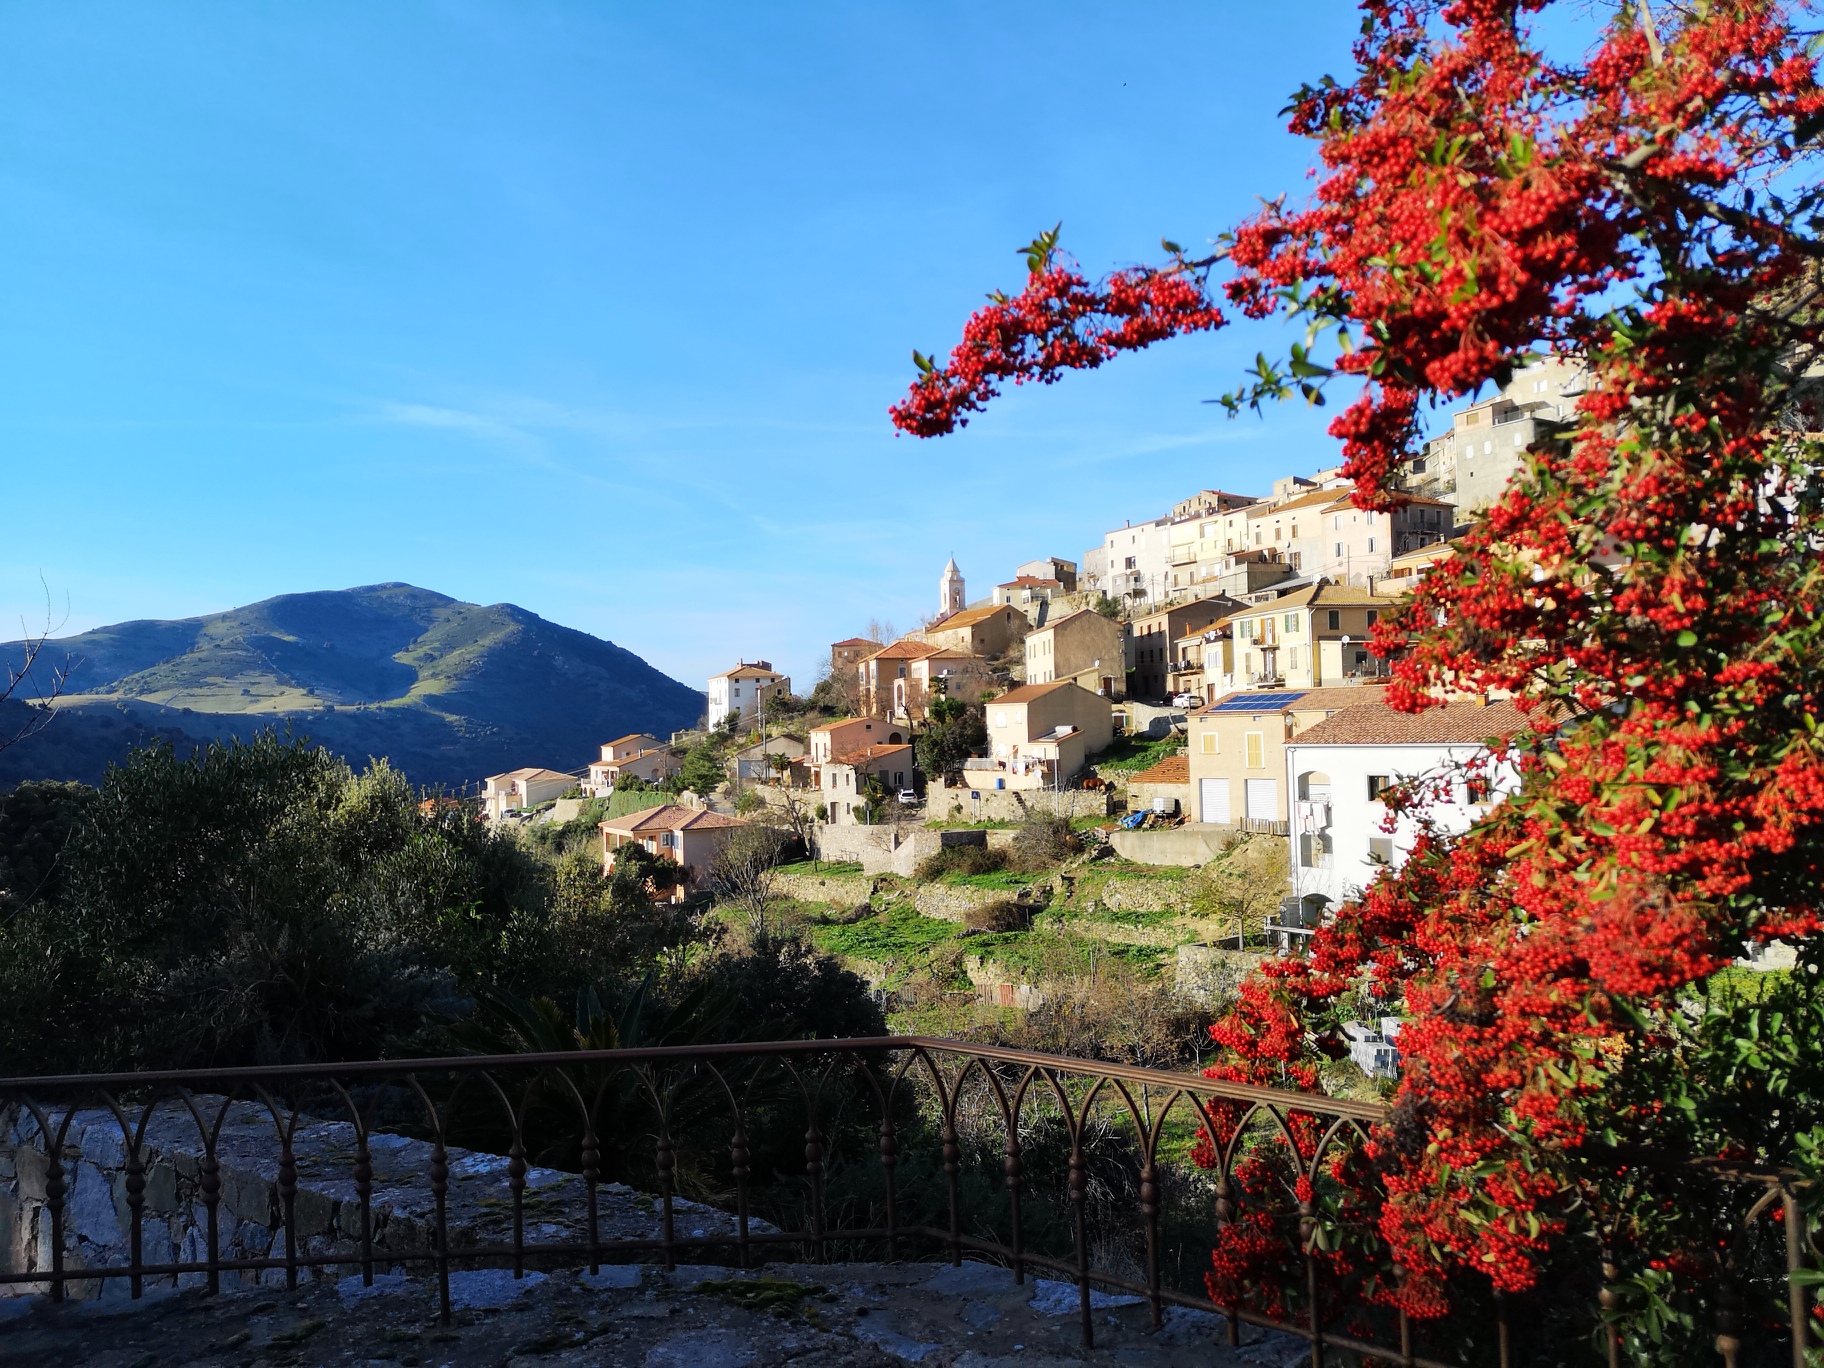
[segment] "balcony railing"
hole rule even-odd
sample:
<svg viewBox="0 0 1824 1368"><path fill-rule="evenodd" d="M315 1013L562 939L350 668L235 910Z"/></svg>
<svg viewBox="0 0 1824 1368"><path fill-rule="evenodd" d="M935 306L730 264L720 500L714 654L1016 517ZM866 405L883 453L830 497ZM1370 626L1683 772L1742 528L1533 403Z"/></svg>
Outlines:
<svg viewBox="0 0 1824 1368"><path fill-rule="evenodd" d="M1505 1368L1528 1325L1512 1298L1467 1296L1446 1336L1369 1295L1387 1260L1374 1221L1325 1225L1312 1203L1239 1188L1243 1165L1283 1164L1314 1192L1326 1190L1340 1160L1374 1172L1361 1147L1389 1114L1375 1101L1297 1093L1159 1070L924 1037L881 1037L0 1080L0 1144L18 1181L24 1267L0 1267L0 1283L65 1298L120 1279L137 1300L150 1284L284 1283L325 1275L373 1281L398 1269L432 1276L443 1322L452 1320L451 1273L478 1268L532 1270L724 1259L750 1269L774 1256L1001 1261L1020 1283L1040 1271L1074 1283L1083 1344L1093 1346L1092 1287L1144 1300L1157 1329L1170 1305L1222 1314L1232 1346L1243 1322L1303 1337L1315 1366L1339 1360L1329 1352L1418 1368L1445 1368L1476 1342ZM1735 1228L1763 1241L1782 1222L1792 1359L1805 1363L1808 1329L1800 1270L1811 1229L1792 1175L1701 1169L1718 1200L1742 1193ZM1199 1275L1224 1224L1240 1221L1252 1242L1280 1242L1295 1291L1254 1304L1213 1302ZM1619 1353L1615 1256L1608 1250L1590 1268L1588 1331ZM1737 1298L1720 1311L1719 1353L1734 1366L1744 1321L1771 1347L1778 1334L1765 1281L1749 1314ZM127 1237L113 1258L94 1244L95 1209L72 1204L72 1184L101 1183ZM1316 1231L1359 1245L1370 1279L1332 1286ZM246 1252L236 1212L254 1209L272 1233L265 1252ZM1211 1168L1183 1168L1172 1160L1200 1136ZM170 1238L178 1207L194 1218L193 1238ZM683 1174L696 1194L716 1193L720 1209L679 1195Z"/></svg>

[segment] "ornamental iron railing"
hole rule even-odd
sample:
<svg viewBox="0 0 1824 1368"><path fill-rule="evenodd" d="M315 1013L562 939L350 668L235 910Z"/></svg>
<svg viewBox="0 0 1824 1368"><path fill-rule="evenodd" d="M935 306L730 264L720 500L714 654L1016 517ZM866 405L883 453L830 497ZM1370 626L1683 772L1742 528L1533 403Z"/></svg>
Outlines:
<svg viewBox="0 0 1824 1368"><path fill-rule="evenodd" d="M1386 1110L1378 1103L1242 1085L1174 1072L922 1037L703 1045L293 1066L0 1079L0 1147L11 1146L15 1175L37 1173L37 1237L15 1241L23 1267L0 1267L0 1287L65 1297L119 1279L139 1299L151 1280L221 1289L224 1281L356 1275L366 1284L396 1268L431 1273L447 1323L452 1271L484 1267L526 1270L637 1262L728 1261L752 1269L773 1256L1000 1260L1020 1283L1043 1272L1075 1285L1083 1345L1094 1347L1093 1288L1144 1301L1156 1329L1172 1306L1221 1314L1232 1346L1245 1323L1305 1339L1313 1368L1340 1359L1440 1368L1464 1362L1460 1333L1448 1362L1424 1345L1427 1324L1335 1280L1323 1251L1379 1239L1371 1221L1343 1231L1318 1198L1341 1157L1361 1152ZM1792 1174L1710 1169L1708 1176L1746 1194L1738 1238L1763 1238L1783 1224L1786 1326L1794 1368L1807 1364L1809 1228ZM97 1264L71 1253L71 1165L93 1162L97 1116L107 1120L128 1242L122 1258ZM1201 1279L1223 1226L1249 1219L1285 1234L1287 1296L1213 1301ZM188 1135L187 1183L201 1214L193 1242L147 1246L149 1180L170 1165L174 1117ZM234 1247L223 1187L249 1144L263 1151L275 1238L264 1254ZM1626 1282L1606 1247L1590 1271L1593 1332L1613 1368L1622 1362ZM1514 1299L1492 1295L1458 1314L1482 1315L1474 1361L1516 1365ZM1770 1323L1732 1298L1716 1307L1716 1351L1728 1368ZM504 1176L504 1197L481 1198L487 1217L465 1225L451 1213L456 1186L478 1171ZM1237 1171L1269 1151L1281 1160L1286 1200L1268 1203ZM573 1196L575 1222L551 1219L559 1189ZM638 1207L646 1227L611 1218ZM304 1211L337 1197L332 1215ZM306 1135L341 1137L327 1150Z"/></svg>

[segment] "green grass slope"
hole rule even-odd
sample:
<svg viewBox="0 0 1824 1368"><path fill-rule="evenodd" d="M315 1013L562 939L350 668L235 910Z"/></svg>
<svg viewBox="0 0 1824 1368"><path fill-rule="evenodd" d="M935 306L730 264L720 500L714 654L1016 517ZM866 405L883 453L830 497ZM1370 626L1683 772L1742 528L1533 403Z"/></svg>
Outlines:
<svg viewBox="0 0 1824 1368"><path fill-rule="evenodd" d="M222 613L174 622L134 621L56 641L39 665L70 664L70 690L55 721L36 736L0 754L0 785L31 777L92 780L135 739L161 735L193 742L279 725L328 745L356 764L384 755L418 782L456 784L525 764L572 770L594 758L600 742L630 731L668 732L698 721L705 698L616 644L547 621L513 605L478 606L405 584L384 584L348 590L286 595ZM19 662L21 645L0 643L0 659Z"/></svg>

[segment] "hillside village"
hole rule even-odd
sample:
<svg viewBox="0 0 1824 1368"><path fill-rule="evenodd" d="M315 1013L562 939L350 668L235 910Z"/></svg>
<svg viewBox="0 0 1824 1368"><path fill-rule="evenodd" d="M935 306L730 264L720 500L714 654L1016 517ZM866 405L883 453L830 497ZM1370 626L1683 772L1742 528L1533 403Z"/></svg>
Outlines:
<svg viewBox="0 0 1824 1368"><path fill-rule="evenodd" d="M488 777L481 793L486 819L588 831L608 872L630 844L675 865L662 896L682 901L716 891L719 860L745 827L778 831L785 854L761 893L905 1010L1032 1009L1102 960L1187 1000L1219 991L1260 955L1296 953L1327 913L1405 855L1417 832L1411 818L1391 819L1381 795L1401 782L1430 781L1430 821L1460 831L1516 777L1488 759L1486 740L1518 725L1518 713L1501 699L1465 698L1414 717L1382 701L1388 662L1368 649L1374 627L1499 494L1529 444L1568 418L1580 377L1562 361L1523 369L1500 394L1462 410L1411 466L1404 507L1364 513L1337 469L1284 477L1262 496L1199 489L1157 517L1111 529L1078 559L1047 555L1007 568L1007 577L976 597L954 557L940 571L934 611L915 631L835 639L813 687L801 691L766 659L739 661L709 680L702 725L664 737L637 733L602 742L599 758L574 773L532 767ZM1354 1028L1356 1063L1375 1076L1393 1068L1393 1045L1365 1023Z"/></svg>

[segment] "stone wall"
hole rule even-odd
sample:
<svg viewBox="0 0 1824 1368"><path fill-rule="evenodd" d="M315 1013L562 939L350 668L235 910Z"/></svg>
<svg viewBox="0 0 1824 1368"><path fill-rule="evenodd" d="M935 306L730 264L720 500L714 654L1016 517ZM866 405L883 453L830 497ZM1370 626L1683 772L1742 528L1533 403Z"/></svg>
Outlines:
<svg viewBox="0 0 1824 1368"><path fill-rule="evenodd" d="M1152 830L1113 831L1109 838L1116 852L1124 858L1136 863L1164 866L1198 866L1221 854L1240 833L1235 826L1212 824L1187 824L1182 826Z"/></svg>
<svg viewBox="0 0 1824 1368"><path fill-rule="evenodd" d="M877 890L878 882L875 878L862 874L831 875L807 871L778 874L775 885L780 895L804 902L828 903L845 907L854 907L869 900Z"/></svg>
<svg viewBox="0 0 1824 1368"><path fill-rule="evenodd" d="M1113 790L1027 790L970 789L967 785L955 788L933 785L927 790L927 814L934 820L987 821L1022 821L1029 811L1055 812L1072 819L1088 816L1106 817L1112 809ZM979 798L971 799L971 792L979 794Z"/></svg>
<svg viewBox="0 0 1824 1368"><path fill-rule="evenodd" d="M1092 896L1102 906L1119 911L1168 911L1189 912L1189 880L1137 876L1109 877Z"/></svg>
<svg viewBox="0 0 1824 1368"><path fill-rule="evenodd" d="M823 825L816 828L814 839L821 859L833 861L853 861L861 863L865 874L893 874L903 878L913 878L918 865L943 847L985 844L985 832L978 830L935 830L921 826L881 825Z"/></svg>
<svg viewBox="0 0 1824 1368"><path fill-rule="evenodd" d="M273 1117L262 1105L204 1095L194 1099L208 1125L226 1108L215 1153L219 1168L218 1251L223 1260L285 1257L284 1210L279 1187L280 1150ZM69 1122L61 1158L64 1171L64 1258L66 1269L123 1268L129 1261L131 1218L122 1127L110 1111L80 1109ZM180 1100L158 1103L146 1123L139 1153L146 1177L141 1222L142 1264L201 1261L207 1257L208 1208L202 1188L204 1147L197 1121ZM353 1176L357 1138L352 1124L301 1117L292 1137L299 1183L293 1201L293 1230L299 1255L349 1258L317 1275L301 1268L300 1279L359 1273L361 1207ZM37 1272L51 1267L51 1217L47 1202L48 1158L31 1113L17 1107L0 1111L0 1271ZM369 1218L377 1271L388 1271L392 1256L427 1252L435 1220L429 1184L431 1145L399 1134L370 1135L373 1176ZM447 1227L452 1251L511 1239L511 1201L506 1157L450 1148ZM526 1201L538 1218L528 1237L545 1241L587 1237L587 1192L579 1175L532 1167L526 1174ZM599 1189L598 1208L604 1238L651 1238L658 1230L654 1200L618 1183ZM117 1277L73 1282L67 1294L75 1299L126 1300L128 1281ZM732 1224L724 1212L673 1201L687 1234L713 1225L720 1234ZM223 1272L224 1287L285 1282L285 1269ZM204 1274L146 1276L148 1287L201 1286ZM44 1292L44 1284L0 1284L0 1298Z"/></svg>

